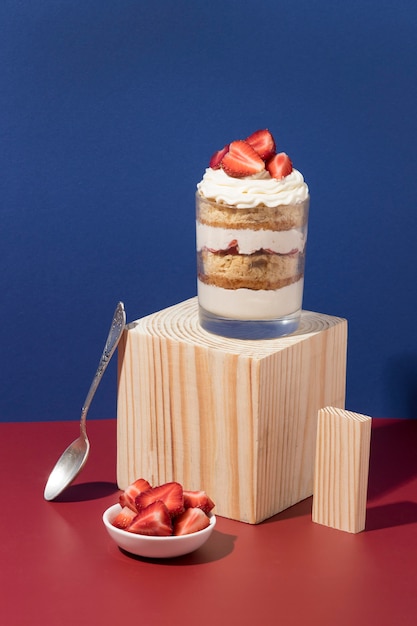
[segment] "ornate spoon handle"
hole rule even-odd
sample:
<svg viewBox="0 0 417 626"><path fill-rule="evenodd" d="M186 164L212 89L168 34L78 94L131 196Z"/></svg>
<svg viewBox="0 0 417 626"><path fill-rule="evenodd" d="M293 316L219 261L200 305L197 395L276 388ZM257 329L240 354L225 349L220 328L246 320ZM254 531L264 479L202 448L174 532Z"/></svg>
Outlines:
<svg viewBox="0 0 417 626"><path fill-rule="evenodd" d="M126 316L123 303L119 302L115 310L109 334L96 372L82 408L81 423L81 430L84 432L86 416L97 388L111 358L118 344L126 322Z"/></svg>

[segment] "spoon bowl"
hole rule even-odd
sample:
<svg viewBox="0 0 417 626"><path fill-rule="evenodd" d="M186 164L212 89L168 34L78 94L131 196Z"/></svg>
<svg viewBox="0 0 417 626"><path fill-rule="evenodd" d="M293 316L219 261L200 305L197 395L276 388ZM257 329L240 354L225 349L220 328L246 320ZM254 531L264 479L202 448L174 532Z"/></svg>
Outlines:
<svg viewBox="0 0 417 626"><path fill-rule="evenodd" d="M44 492L44 498L49 501L54 499L64 491L69 486L84 467L89 455L90 445L87 435L86 428L86 419L89 408L100 381L109 362L116 349L123 331L126 321L126 316L123 303L119 302L115 310L111 326L99 364L82 409L80 424L80 434L78 438L69 445L58 460L49 476Z"/></svg>
<svg viewBox="0 0 417 626"><path fill-rule="evenodd" d="M59 459L51 472L45 487L44 498L49 501L55 499L66 487L70 485L86 464L88 457L90 448L90 444L86 435L81 435L67 447Z"/></svg>

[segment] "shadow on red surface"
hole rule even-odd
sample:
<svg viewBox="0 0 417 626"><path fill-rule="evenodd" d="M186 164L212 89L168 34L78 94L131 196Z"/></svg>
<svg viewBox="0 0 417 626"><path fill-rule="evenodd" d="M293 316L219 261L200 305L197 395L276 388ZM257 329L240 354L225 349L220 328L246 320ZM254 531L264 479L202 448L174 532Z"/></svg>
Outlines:
<svg viewBox="0 0 417 626"><path fill-rule="evenodd" d="M391 527L395 527L415 523L417 522L417 502L407 501L403 501L394 503L367 508L366 519L366 524L365 531L372 531Z"/></svg>
<svg viewBox="0 0 417 626"><path fill-rule="evenodd" d="M98 499L117 493L119 489L116 483L100 481L93 482L88 482L71 485L59 496L53 501L58 502L78 502Z"/></svg>
<svg viewBox="0 0 417 626"><path fill-rule="evenodd" d="M372 431L368 494L368 502L385 495L417 477L417 462L416 458L417 440L417 420L379 420L377 425Z"/></svg>

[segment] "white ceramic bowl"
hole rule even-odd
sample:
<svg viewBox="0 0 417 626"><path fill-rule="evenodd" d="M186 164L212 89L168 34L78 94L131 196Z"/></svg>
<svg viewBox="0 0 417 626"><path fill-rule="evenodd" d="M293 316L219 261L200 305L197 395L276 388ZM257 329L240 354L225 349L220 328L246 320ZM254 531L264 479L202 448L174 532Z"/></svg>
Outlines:
<svg viewBox="0 0 417 626"><path fill-rule="evenodd" d="M209 514L210 522L208 527L200 531L186 535L165 537L147 536L133 533L117 528L112 525L112 521L121 510L120 504L115 504L107 509L103 515L103 521L108 533L118 546L130 553L140 556L150 558L170 558L187 554L196 550L204 544L210 536L216 524L216 518L214 514Z"/></svg>

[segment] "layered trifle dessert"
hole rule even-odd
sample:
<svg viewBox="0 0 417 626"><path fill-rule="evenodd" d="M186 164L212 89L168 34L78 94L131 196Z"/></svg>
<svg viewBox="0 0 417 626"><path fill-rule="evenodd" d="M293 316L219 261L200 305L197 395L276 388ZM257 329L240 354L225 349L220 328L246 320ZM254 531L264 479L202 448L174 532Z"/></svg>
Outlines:
<svg viewBox="0 0 417 626"><path fill-rule="evenodd" d="M243 140L233 141L213 155L201 181L197 186L196 202L197 210L196 234L197 238L198 295L201 325L212 332L233 337L250 338L277 337L294 331L298 326L302 303L309 200L309 191L301 173L293 167L290 157L285 152L277 152L275 140L269 130L259 130Z"/></svg>

